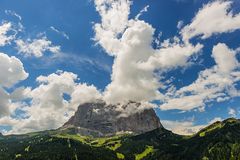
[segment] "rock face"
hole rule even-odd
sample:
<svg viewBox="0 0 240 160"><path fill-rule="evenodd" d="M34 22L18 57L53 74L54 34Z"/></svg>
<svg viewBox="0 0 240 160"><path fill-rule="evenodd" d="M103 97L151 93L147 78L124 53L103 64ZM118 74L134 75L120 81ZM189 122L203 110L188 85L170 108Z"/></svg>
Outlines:
<svg viewBox="0 0 240 160"><path fill-rule="evenodd" d="M155 111L152 109L148 109L133 113L129 114L124 113L117 109L117 106L113 105L108 105L103 101L99 101L94 103L86 103L79 106L74 116L71 117L68 122L65 123L60 129L74 128L77 133L88 136L88 135L97 136L109 136L114 135L119 133L130 132L135 134L139 134L156 129L157 128L161 128L162 126L159 119L156 115ZM125 110L128 110L131 106L131 108L136 107L141 107L141 103L132 102L127 103L129 104L119 106Z"/></svg>

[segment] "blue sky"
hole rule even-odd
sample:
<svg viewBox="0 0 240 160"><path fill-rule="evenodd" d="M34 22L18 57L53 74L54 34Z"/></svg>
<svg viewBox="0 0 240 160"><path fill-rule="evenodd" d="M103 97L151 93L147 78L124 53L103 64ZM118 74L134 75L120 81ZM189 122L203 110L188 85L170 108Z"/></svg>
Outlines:
<svg viewBox="0 0 240 160"><path fill-rule="evenodd" d="M0 128L5 134L16 133L22 133L60 127L74 112L78 104L98 98L111 102L124 102L131 100L147 102L155 105L157 113L165 126L181 134L190 134L202 127L214 121L232 117L239 117L240 111L238 63L239 58L240 14L239 1L235 0L229 1L163 0L155 1L140 0L136 1L122 0L117 1L107 0L88 0L84 1L74 0L65 1L53 0L32 1L2 0L0 12L1 24L0 28L1 39L7 38L0 46L2 67L1 71L3 75L7 72L6 76L0 76L0 95L7 96L7 102L0 103L3 111L0 115ZM4 27L8 32L1 31ZM6 24L12 24L7 29ZM11 81L10 85L5 81ZM206 88L205 93L202 87Z"/></svg>

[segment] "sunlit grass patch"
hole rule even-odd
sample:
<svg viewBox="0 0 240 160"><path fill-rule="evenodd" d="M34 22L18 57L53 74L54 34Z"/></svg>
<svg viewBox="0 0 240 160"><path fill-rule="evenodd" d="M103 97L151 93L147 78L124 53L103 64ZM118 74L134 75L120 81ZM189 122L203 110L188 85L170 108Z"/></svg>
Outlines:
<svg viewBox="0 0 240 160"><path fill-rule="evenodd" d="M117 158L120 159L124 159L126 157L121 153L115 153L117 154Z"/></svg>
<svg viewBox="0 0 240 160"><path fill-rule="evenodd" d="M140 160L147 156L149 154L153 153L154 151L154 150L153 146L147 146L147 147L142 153L138 154L135 155L135 160Z"/></svg>
<svg viewBox="0 0 240 160"><path fill-rule="evenodd" d="M19 158L23 155L20 154L17 154L16 153L15 158Z"/></svg>
<svg viewBox="0 0 240 160"><path fill-rule="evenodd" d="M24 149L26 150L24 151L29 152L30 148L30 145Z"/></svg>

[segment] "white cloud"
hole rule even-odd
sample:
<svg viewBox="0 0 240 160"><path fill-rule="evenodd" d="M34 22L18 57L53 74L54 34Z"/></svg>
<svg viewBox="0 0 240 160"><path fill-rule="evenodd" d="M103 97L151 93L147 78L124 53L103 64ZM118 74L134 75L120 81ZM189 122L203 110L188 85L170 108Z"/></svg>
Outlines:
<svg viewBox="0 0 240 160"><path fill-rule="evenodd" d="M220 102L239 95L235 86L236 83L239 82L239 72L237 69L239 68L239 64L236 57L236 51L232 50L225 44L220 43L213 47L212 53L213 52L212 56L217 64L212 67L200 72L198 78L191 84L187 86L183 87L171 94L173 96L166 97L166 102L159 107L163 110L175 109L186 110L190 110L195 108L199 108L200 110L204 109L206 103L211 102L215 100Z"/></svg>
<svg viewBox="0 0 240 160"><path fill-rule="evenodd" d="M141 17L143 13L148 11L149 5L146 6L139 12L135 18L137 20Z"/></svg>
<svg viewBox="0 0 240 160"><path fill-rule="evenodd" d="M28 74L24 69L22 62L14 56L10 57L7 55L3 53L0 53L0 73L3 73L1 74L0 75L0 117L6 116L10 115L11 111L13 108L14 107L11 101L10 95L9 94L6 90L5 88L10 88L12 87L20 81L25 80L28 76Z"/></svg>
<svg viewBox="0 0 240 160"><path fill-rule="evenodd" d="M217 0L212 2L211 2L203 6L203 8L199 10L195 17L192 20L191 24L187 25L182 29L181 33L183 37L184 40L188 40L196 36L200 36L203 40L215 34L221 33L232 32L238 29L240 29L240 14L233 14L233 11L229 10L233 2L228 0L225 1L221 0Z"/></svg>
<svg viewBox="0 0 240 160"><path fill-rule="evenodd" d="M10 108L9 110L10 103L9 96L7 92L2 88L0 86L0 117L7 116L5 115L10 115Z"/></svg>
<svg viewBox="0 0 240 160"><path fill-rule="evenodd" d="M10 10L5 10L5 14L17 17L21 22L22 18L22 17L14 11Z"/></svg>
<svg viewBox="0 0 240 160"><path fill-rule="evenodd" d="M9 95L11 100L14 101L20 101L24 99L30 97L28 96L31 90L31 89L30 87L26 87L26 88L22 86L23 87L21 87L14 89L14 91Z"/></svg>
<svg viewBox="0 0 240 160"><path fill-rule="evenodd" d="M23 89L21 88L16 91L16 93L12 93L11 98L18 100L23 97L31 99L30 105L23 104L14 108L24 111L24 118L18 118L10 117L8 118L4 117L0 119L0 121L8 121L9 125L12 125L13 129L7 133L23 133L44 130L50 129L57 128L61 126L73 115L77 108L79 104L86 102L90 102L102 97L98 90L94 86L75 82L78 80L78 79L76 74L69 72L58 71L58 72L51 74L47 76L39 76L36 80L39 84L37 87L31 90L29 88ZM69 100L64 97L65 94L69 96ZM12 112L12 113L16 110L13 110Z"/></svg>
<svg viewBox="0 0 240 160"><path fill-rule="evenodd" d="M56 28L52 26L51 25L50 29L57 33L61 35L65 38L69 40L69 36L64 32L59 30Z"/></svg>
<svg viewBox="0 0 240 160"><path fill-rule="evenodd" d="M193 121L192 120L188 121L177 121L165 120L161 120L161 122L166 129L170 130L174 133L182 135L192 135L196 133L205 127L217 121L222 121L222 118L218 117L215 118L211 120L206 124L199 125L195 125Z"/></svg>
<svg viewBox="0 0 240 160"><path fill-rule="evenodd" d="M48 37L44 36L43 37L39 37L41 38L30 40L32 39L28 39L25 41L21 39L17 39L15 42L17 46L16 48L18 51L20 53L26 56L30 56L41 57L45 54L44 53L48 51L48 52L55 53L55 54L60 52L60 46L57 46L53 45L51 41L46 38Z"/></svg>
<svg viewBox="0 0 240 160"><path fill-rule="evenodd" d="M106 51L109 55L113 55L117 52L116 51L120 49L120 40L116 38L118 36L124 31L127 26L128 22L128 17L130 13L130 8L131 2L128 0L117 0L119 1L113 0L94 0L96 9L100 15L101 17L101 23L99 23L95 24L94 28L96 35L95 34L95 39Z"/></svg>
<svg viewBox="0 0 240 160"><path fill-rule="evenodd" d="M218 67L218 70L224 73L228 73L231 72L238 67L239 63L236 58L235 51L229 49L227 45L222 43L219 43L219 44L213 47L212 56L217 64L216 67Z"/></svg>
<svg viewBox="0 0 240 160"><path fill-rule="evenodd" d="M178 29L181 29L183 27L184 23L182 20L180 21L178 21L177 26Z"/></svg>
<svg viewBox="0 0 240 160"><path fill-rule="evenodd" d="M0 27L0 46L4 46L8 44L15 38L15 34L9 34L10 31L13 31L12 24L9 22L5 22L1 24Z"/></svg>
<svg viewBox="0 0 240 160"><path fill-rule="evenodd" d="M28 77L28 73L25 72L22 62L17 58L13 56L11 57L3 53L0 53L0 73L3 73L1 74L0 75L0 86L5 87L10 87L17 83L18 82L27 78Z"/></svg>
<svg viewBox="0 0 240 160"><path fill-rule="evenodd" d="M175 37L171 40L166 40L161 48L155 50L152 46L155 37L153 37L155 30L151 25L143 21L136 19L128 19L128 14L129 16L131 2L127 0L116 1L112 0L104 0L106 1L95 0L96 8L102 18L100 23L95 24L94 28L96 34L95 39L105 50L108 54L115 57L111 75L112 82L107 87L104 93L105 100L112 103L121 102L130 100L137 101L148 101L161 98L162 96L158 90L162 85L159 81L159 77L155 76L154 71L159 70L164 71L182 66L187 66L191 56L199 52L203 46L199 44L195 46L189 43L181 43L179 39Z"/></svg>
<svg viewBox="0 0 240 160"><path fill-rule="evenodd" d="M234 109L233 108L229 108L228 113L231 117L236 117L237 113L238 112Z"/></svg>
<svg viewBox="0 0 240 160"><path fill-rule="evenodd" d="M222 121L224 120L220 117L215 117L215 118L209 121L208 124L209 125L214 123L218 121Z"/></svg>
<svg viewBox="0 0 240 160"><path fill-rule="evenodd" d="M71 99L70 103L71 105L69 106L75 107L75 109L77 105L81 104L88 102L91 102L98 99L101 99L102 97L101 93L100 93L94 85L87 85L86 83L82 83L84 84L76 85L74 90L71 94Z"/></svg>

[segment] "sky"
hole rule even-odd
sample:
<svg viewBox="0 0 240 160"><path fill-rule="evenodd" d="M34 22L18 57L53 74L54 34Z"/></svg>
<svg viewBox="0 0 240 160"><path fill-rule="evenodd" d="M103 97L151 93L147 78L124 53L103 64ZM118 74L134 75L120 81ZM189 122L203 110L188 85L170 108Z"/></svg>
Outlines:
<svg viewBox="0 0 240 160"><path fill-rule="evenodd" d="M179 134L194 134L200 129L218 120L222 120L231 117L239 118L240 114L240 67L239 63L240 57L240 0L157 0L71 0L65 1L59 0L23 1L13 0L1 0L0 7L0 132L7 134L19 134L57 128L64 124L75 112L79 104L100 99L112 104L125 103L131 100L142 102L144 107L138 108L133 108L131 112L139 111L144 108L153 107L165 128Z"/></svg>

